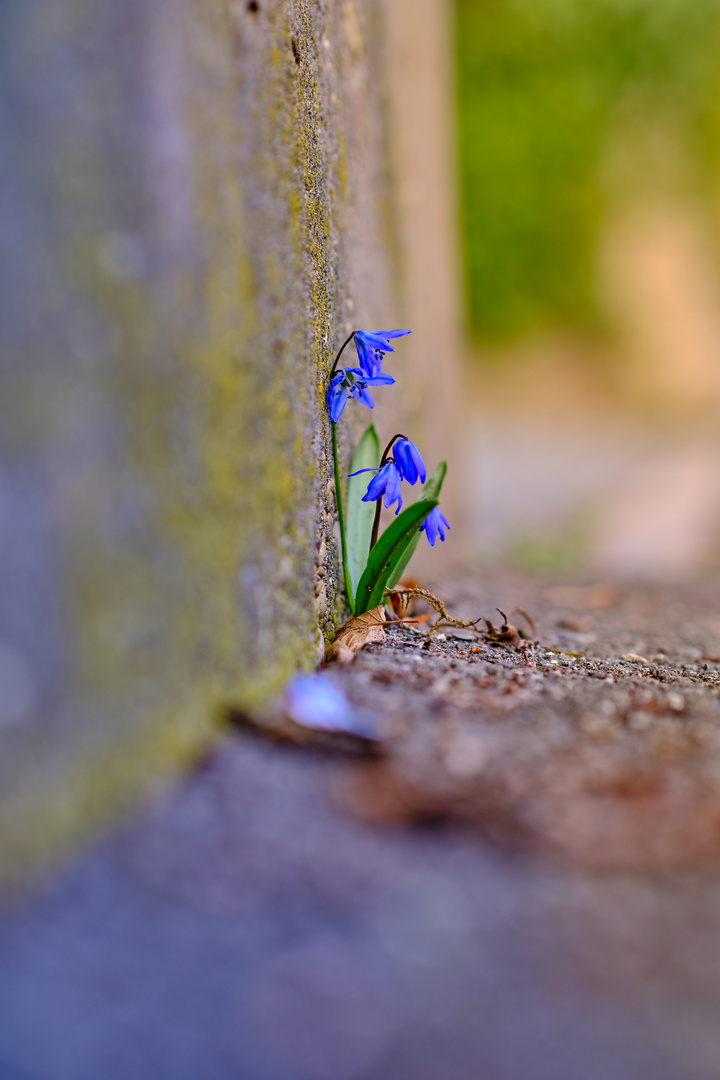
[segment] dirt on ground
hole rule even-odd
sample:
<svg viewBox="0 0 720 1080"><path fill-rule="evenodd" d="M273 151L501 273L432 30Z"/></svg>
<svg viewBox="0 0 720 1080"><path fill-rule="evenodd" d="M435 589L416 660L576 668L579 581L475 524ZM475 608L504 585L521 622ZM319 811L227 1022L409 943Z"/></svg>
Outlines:
<svg viewBox="0 0 720 1080"><path fill-rule="evenodd" d="M328 665L311 679L312 687L341 688L355 736L293 725L279 708L265 717L233 717L238 724L192 772L157 793L143 809L25 895L5 899L0 909L0 1080L459 1080L717 1080L720 1051L720 815L719 582L674 588L626 587L599 582L551 583L495 573L436 584L452 615L502 622L499 606L529 637L505 643L486 633L448 628L429 638L426 624L393 624L348 665Z"/></svg>
<svg viewBox="0 0 720 1080"><path fill-rule="evenodd" d="M460 819L499 844L537 849L593 867L650 871L696 868L720 854L720 583L706 583L692 587L623 586L596 582L567 587L499 574L484 578L456 578L436 588L456 617L490 619L494 630L427 629L432 621L387 624L384 642L366 645L349 665L329 665L321 674L342 689L356 708L378 719L380 734L369 757L349 762L332 780L332 796L347 811L375 824L446 819ZM500 606L523 636L501 631Z"/></svg>

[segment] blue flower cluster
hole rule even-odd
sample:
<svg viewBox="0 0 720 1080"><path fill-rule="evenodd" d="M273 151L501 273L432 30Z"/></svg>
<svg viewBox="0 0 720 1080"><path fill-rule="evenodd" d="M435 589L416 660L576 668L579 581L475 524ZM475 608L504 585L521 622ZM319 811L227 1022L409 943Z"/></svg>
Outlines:
<svg viewBox="0 0 720 1080"><path fill-rule="evenodd" d="M426 479L426 469L422 456L413 442L401 436L395 443L393 449L393 457L378 469L364 469L350 475L358 475L363 472L376 472L376 476L371 480L362 501L376 501L384 496L384 504L387 509L397 503L396 516L402 508L401 483L403 479L413 485L419 480L424 483Z"/></svg>
<svg viewBox="0 0 720 1080"><path fill-rule="evenodd" d="M342 347L335 362L336 366L348 342L354 339L360 366L339 369L331 378L327 397L331 419L337 424L349 400L353 398L370 409L374 408L374 401L368 387L394 384L395 379L381 370L385 353L395 351L390 340L408 335L412 331L405 329L396 330L373 332L359 330L353 332ZM386 460L387 449L378 469L365 469L351 475L355 476L362 472L375 472L362 501L376 502L384 497L384 504L387 509L396 505L396 516L402 508L401 482L405 480L413 486L419 479L423 484L426 479L426 468L418 448L403 435L393 441L393 456ZM434 507L420 528L425 532L432 547L439 535L442 542L450 526L438 507Z"/></svg>
<svg viewBox="0 0 720 1080"><path fill-rule="evenodd" d="M369 376L373 376L381 371L384 353L395 351L389 343L390 339L396 338L408 335L412 331L405 329L394 329L396 330L376 332L358 331L353 335L361 368Z"/></svg>
<svg viewBox="0 0 720 1080"><path fill-rule="evenodd" d="M344 410L349 398L354 398L369 408L374 408L374 401L368 390L368 386L393 384L396 380L382 372L382 362L385 353L395 351L389 339L401 337L412 332L405 329L396 329L391 331L371 332L359 330L353 334L360 366L342 369L333 376L328 392L328 401L331 417L336 424Z"/></svg>
<svg viewBox="0 0 720 1080"><path fill-rule="evenodd" d="M340 369L334 376L331 381L328 393L328 402L332 420L337 423L344 410L349 398L354 398L371 409L374 408L374 401L367 387L378 385L389 385L395 382L394 378L382 373L372 376L367 375L364 370L357 368Z"/></svg>

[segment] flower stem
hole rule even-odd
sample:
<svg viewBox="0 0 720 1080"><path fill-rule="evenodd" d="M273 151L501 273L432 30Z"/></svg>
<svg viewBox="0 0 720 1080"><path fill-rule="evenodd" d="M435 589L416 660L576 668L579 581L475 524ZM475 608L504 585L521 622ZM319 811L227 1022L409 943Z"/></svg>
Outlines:
<svg viewBox="0 0 720 1080"><path fill-rule="evenodd" d="M376 502L376 508L375 515L371 537L370 552L377 542L381 515L382 503L382 494ZM399 433L394 435L384 450L379 466L380 469L386 464L391 448L397 439L404 439L407 437Z"/></svg>
<svg viewBox="0 0 720 1080"><path fill-rule="evenodd" d="M371 552L377 542L381 515L382 503L382 495L376 502L376 507L370 545L370 550Z"/></svg>
<svg viewBox="0 0 720 1080"><path fill-rule="evenodd" d="M398 439L406 439L407 437L401 433L399 433L394 435L387 445L382 456L379 467L382 468L386 464L391 448Z"/></svg>
<svg viewBox="0 0 720 1080"><path fill-rule="evenodd" d="M331 370L329 378L332 379L343 352L346 347L355 335L356 331L352 331L341 347L336 356Z"/></svg>
<svg viewBox="0 0 720 1080"><path fill-rule="evenodd" d="M351 613L354 614L354 598L351 585L347 551L343 504L342 486L338 455L337 426L331 419L332 431L332 439L336 502L340 530L343 570L346 592Z"/></svg>

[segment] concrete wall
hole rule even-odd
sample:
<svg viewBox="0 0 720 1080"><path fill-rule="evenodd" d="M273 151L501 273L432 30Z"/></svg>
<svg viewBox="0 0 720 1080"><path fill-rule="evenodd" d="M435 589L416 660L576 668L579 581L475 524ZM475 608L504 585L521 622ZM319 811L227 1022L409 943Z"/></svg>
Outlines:
<svg viewBox="0 0 720 1080"><path fill-rule="evenodd" d="M406 109L387 73L399 25L393 0L5 0L0 50L0 316L0 875L9 878L81 839L170 767L189 759L229 704L250 710L276 691L296 669L313 665L337 615L337 562L323 382L335 349L351 328L400 326L421 294L407 260L409 227L402 178L419 165L395 140ZM445 79L446 67L426 64L428 48L443 53L436 20L446 18L445 0L422 0L435 14L421 33L425 55L405 55L403 71L429 94ZM358 408L345 437L363 421Z"/></svg>

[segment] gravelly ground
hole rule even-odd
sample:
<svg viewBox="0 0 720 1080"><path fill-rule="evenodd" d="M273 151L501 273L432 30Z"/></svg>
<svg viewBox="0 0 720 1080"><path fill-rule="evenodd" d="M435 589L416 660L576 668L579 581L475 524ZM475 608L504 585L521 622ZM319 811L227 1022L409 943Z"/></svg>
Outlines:
<svg viewBox="0 0 720 1080"><path fill-rule="evenodd" d="M496 580L447 585L446 590L463 618L484 611L501 624L489 601L505 592L504 611L520 600L537 625L533 633L519 613L511 617L535 639L512 646L490 641L487 635L447 629L439 642L407 626L390 626L385 644L368 646L348 669L330 675L356 703L391 718L385 760L365 766L347 782L346 805L376 821L450 815L470 823L497 840L536 847L598 867L664 870L714 860L720 851L720 622L718 589L708 584L694 590L542 587L534 583Z"/></svg>
<svg viewBox="0 0 720 1080"><path fill-rule="evenodd" d="M192 776L162 794L136 818L30 896L7 903L0 924L0 1077L4 1080L541 1080L716 1080L720 1072L720 719L720 582L675 589L555 588L528 580L495 577L448 582L441 590L456 613L470 617L520 605L536 619L538 643L510 649L469 635L433 642L405 627L390 628L386 642L361 652L352 666L322 672L388 729L376 757L334 752L328 745L275 745L245 730L230 739Z"/></svg>

